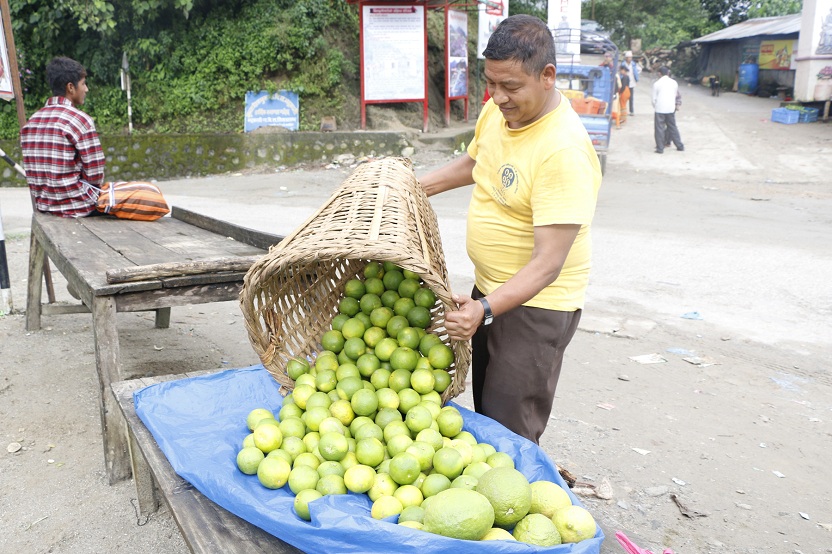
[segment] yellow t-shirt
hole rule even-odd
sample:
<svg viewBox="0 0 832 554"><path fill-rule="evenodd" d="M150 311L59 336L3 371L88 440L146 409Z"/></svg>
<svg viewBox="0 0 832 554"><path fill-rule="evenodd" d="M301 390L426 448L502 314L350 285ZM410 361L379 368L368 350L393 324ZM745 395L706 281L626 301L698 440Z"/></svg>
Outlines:
<svg viewBox="0 0 832 554"><path fill-rule="evenodd" d="M475 182L467 222L467 251L475 267L476 286L485 294L491 293L529 262L534 244L534 226L557 224L580 224L581 228L571 248L558 279L523 305L562 311L574 311L583 307L590 269L591 247L590 227L601 181L600 164L584 126L563 95L557 108L537 121L520 129L510 129L497 106L491 100L486 104L477 122L474 138L467 152L477 162L472 174Z"/></svg>

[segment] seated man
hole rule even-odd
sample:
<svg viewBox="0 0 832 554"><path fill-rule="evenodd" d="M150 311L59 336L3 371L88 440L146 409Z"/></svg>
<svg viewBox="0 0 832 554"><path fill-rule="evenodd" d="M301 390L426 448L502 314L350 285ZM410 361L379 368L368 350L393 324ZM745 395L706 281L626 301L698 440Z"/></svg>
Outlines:
<svg viewBox="0 0 832 554"><path fill-rule="evenodd" d="M46 69L47 79L54 96L48 99L45 106L34 114L21 131L21 144L28 185L35 202L36 210L64 217L84 217L95 213L99 190L104 181L105 157L92 118L78 108L83 104L88 91L85 68L77 61L64 57L56 57L49 62Z"/></svg>

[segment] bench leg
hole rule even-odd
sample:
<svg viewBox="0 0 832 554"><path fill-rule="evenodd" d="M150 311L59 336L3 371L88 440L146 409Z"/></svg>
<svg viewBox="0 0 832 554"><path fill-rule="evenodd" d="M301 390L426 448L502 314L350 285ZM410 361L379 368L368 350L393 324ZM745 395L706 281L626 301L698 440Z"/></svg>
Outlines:
<svg viewBox="0 0 832 554"><path fill-rule="evenodd" d="M29 265L28 270L26 321L26 331L36 331L41 329L41 320L42 284L44 273L45 252L42 246L32 232L30 239Z"/></svg>
<svg viewBox="0 0 832 554"><path fill-rule="evenodd" d="M161 308L155 310L155 328L162 329L166 329L170 327L170 323L171 307Z"/></svg>
<svg viewBox="0 0 832 554"><path fill-rule="evenodd" d="M100 411L105 463L110 485L131 477L131 473L125 422L120 414L116 400L111 390L111 384L120 380L118 331L116 325L116 305L114 297L110 296L93 297L92 308L96 364L100 388Z"/></svg>
<svg viewBox="0 0 832 554"><path fill-rule="evenodd" d="M155 481L153 478L150 468L142 454L133 432L128 430L130 458L131 462L133 477L136 489L140 515L146 517L157 511L160 505L160 501L156 491Z"/></svg>

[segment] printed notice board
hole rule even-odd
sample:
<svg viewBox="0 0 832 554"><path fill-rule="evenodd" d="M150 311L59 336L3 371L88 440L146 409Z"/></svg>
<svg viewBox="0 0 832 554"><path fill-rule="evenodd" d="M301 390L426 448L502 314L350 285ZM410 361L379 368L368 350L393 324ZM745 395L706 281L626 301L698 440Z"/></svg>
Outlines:
<svg viewBox="0 0 832 554"><path fill-rule="evenodd" d="M250 132L260 127L269 126L279 126L291 130L299 130L299 98L297 93L282 90L270 95L267 91L253 92L247 92L245 98L245 132Z"/></svg>
<svg viewBox="0 0 832 554"><path fill-rule="evenodd" d="M425 82L425 39L424 6L406 5L364 5L362 14L363 36L364 101L405 100L422 99L426 97Z"/></svg>

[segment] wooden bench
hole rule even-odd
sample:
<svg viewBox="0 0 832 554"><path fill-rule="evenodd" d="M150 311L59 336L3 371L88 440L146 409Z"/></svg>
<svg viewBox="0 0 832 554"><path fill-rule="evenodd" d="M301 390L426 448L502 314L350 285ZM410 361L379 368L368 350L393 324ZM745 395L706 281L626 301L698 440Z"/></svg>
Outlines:
<svg viewBox="0 0 832 554"><path fill-rule="evenodd" d="M26 328L31 331L41 329L41 314L92 312L96 367L100 388L100 410L106 470L111 484L128 478L131 473L126 436L110 388L110 384L122 380L116 312L156 310L156 328L168 328L171 307L234 300L238 299L247 268L283 237L241 227L179 208L174 207L171 216L152 222L139 222L108 217L62 218L37 212L33 215L27 298ZM42 304L41 299L45 252L68 282L68 287L80 297L81 305Z"/></svg>
<svg viewBox="0 0 832 554"><path fill-rule="evenodd" d="M136 414L133 393L142 388L156 383L211 373L218 370L196 372L183 375L169 375L116 382L112 384L113 394L127 424L130 454L140 513L145 517L156 511L160 503L159 492L163 498L179 528L185 541L192 552L211 554L221 552L226 554L261 553L284 553L291 554L303 552L236 516L213 502L176 474L150 432Z"/></svg>

